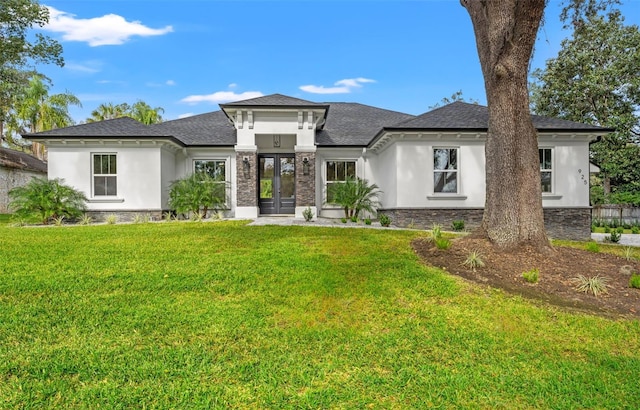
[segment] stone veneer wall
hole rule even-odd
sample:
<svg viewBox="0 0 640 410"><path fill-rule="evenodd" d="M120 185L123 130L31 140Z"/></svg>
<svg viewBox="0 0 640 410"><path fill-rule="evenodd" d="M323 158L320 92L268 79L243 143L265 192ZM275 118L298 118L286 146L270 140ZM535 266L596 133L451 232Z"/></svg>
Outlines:
<svg viewBox="0 0 640 410"><path fill-rule="evenodd" d="M104 222L111 215L115 215L117 223L126 222L132 222L136 217L136 215L140 217L148 216L151 221L158 221L162 220L163 215L163 211L157 210L137 210L135 211L87 211L86 214L92 218L94 222Z"/></svg>
<svg viewBox="0 0 640 410"><path fill-rule="evenodd" d="M13 188L26 185L30 181L32 177L47 178L47 172L42 173L33 171L28 171L20 169L10 168L2 166L0 169L0 213L11 213L8 206L10 201L9 199L8 192Z"/></svg>
<svg viewBox="0 0 640 410"><path fill-rule="evenodd" d="M441 225L445 229L450 229L453 220L464 220L466 229L471 230L480 226L484 209L452 208L398 208L396 209L381 209L377 212L387 214L392 220L392 224L401 227L411 226L416 228L429 229L435 224ZM591 207L581 208L544 208L545 227L548 235L552 238L574 240L588 240L591 236Z"/></svg>
<svg viewBox="0 0 640 410"><path fill-rule="evenodd" d="M315 206L315 189L316 185L315 180L315 153L300 152L295 154L296 172L295 170L296 186L296 206L300 207L305 206ZM306 156L309 161L309 174L304 176L303 167L303 160Z"/></svg>
<svg viewBox="0 0 640 410"><path fill-rule="evenodd" d="M237 206L242 207L258 207L257 198L257 154L254 152L237 152L236 154L237 196ZM245 175L243 161L244 157L249 157L250 169L247 176Z"/></svg>

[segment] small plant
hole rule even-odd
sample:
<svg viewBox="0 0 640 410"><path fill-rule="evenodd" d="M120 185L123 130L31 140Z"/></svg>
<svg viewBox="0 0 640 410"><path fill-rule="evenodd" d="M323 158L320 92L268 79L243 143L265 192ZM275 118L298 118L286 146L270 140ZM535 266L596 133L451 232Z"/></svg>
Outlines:
<svg viewBox="0 0 640 410"><path fill-rule="evenodd" d="M612 231L610 235L606 236L605 239L606 241L614 243L618 243L619 242L621 238L621 234L616 231Z"/></svg>
<svg viewBox="0 0 640 410"><path fill-rule="evenodd" d="M173 220L173 214L170 212L165 212L162 214L162 218L165 222L169 222Z"/></svg>
<svg viewBox="0 0 640 410"><path fill-rule="evenodd" d="M83 225L88 225L92 223L93 221L92 217L86 214L85 214L81 217L80 222Z"/></svg>
<svg viewBox="0 0 640 410"><path fill-rule="evenodd" d="M53 217L54 225L57 226L62 226L65 218L64 216Z"/></svg>
<svg viewBox="0 0 640 410"><path fill-rule="evenodd" d="M303 216L306 222L311 222L314 216L314 214L310 207L307 207L302 213Z"/></svg>
<svg viewBox="0 0 640 410"><path fill-rule="evenodd" d="M464 220L456 220L452 221L452 229L457 232L462 231L465 229L465 224Z"/></svg>
<svg viewBox="0 0 640 410"><path fill-rule="evenodd" d="M597 228L597 226L595 223L591 225L591 231L592 233L596 232Z"/></svg>
<svg viewBox="0 0 640 410"><path fill-rule="evenodd" d="M385 214L379 214L378 217L380 224L384 227L389 227L391 223L391 218Z"/></svg>
<svg viewBox="0 0 640 410"><path fill-rule="evenodd" d="M640 275L638 274L633 274L630 278L629 283L629 287L631 288L640 289Z"/></svg>
<svg viewBox="0 0 640 410"><path fill-rule="evenodd" d="M583 275L579 275L572 280L576 283L576 290L586 293L591 293L596 297L602 294L608 293L608 278L598 275L591 277L586 277Z"/></svg>
<svg viewBox="0 0 640 410"><path fill-rule="evenodd" d="M605 226L604 229L604 233L610 233L611 231L610 227L609 226Z"/></svg>
<svg viewBox="0 0 640 410"><path fill-rule="evenodd" d="M365 217L364 222L366 225L371 225L372 222L370 218L366 218Z"/></svg>
<svg viewBox="0 0 640 410"><path fill-rule="evenodd" d="M348 220L346 219L348 218L343 217L340 219L342 223L346 224Z"/></svg>
<svg viewBox="0 0 640 410"><path fill-rule="evenodd" d="M633 227L632 225L631 232L633 234L640 234L640 227L634 225Z"/></svg>
<svg viewBox="0 0 640 410"><path fill-rule="evenodd" d="M445 238L441 238L441 237L437 239L436 238L435 243L437 248L442 250L446 250L450 248L451 244L451 241Z"/></svg>
<svg viewBox="0 0 640 410"><path fill-rule="evenodd" d="M429 241L436 241L442 237L441 226L435 223L432 227L430 234L428 238Z"/></svg>
<svg viewBox="0 0 640 410"><path fill-rule="evenodd" d="M585 247L586 250L590 252L596 253L600 252L599 246L598 243L594 242L588 242Z"/></svg>
<svg viewBox="0 0 640 410"><path fill-rule="evenodd" d="M203 220L203 214L199 212L192 212L190 216L190 220L194 222L202 222Z"/></svg>
<svg viewBox="0 0 640 410"><path fill-rule="evenodd" d="M111 214L107 216L105 220L107 224L116 224L117 222L117 217L115 214Z"/></svg>
<svg viewBox="0 0 640 410"><path fill-rule="evenodd" d="M466 259L463 263L463 265L469 268L473 271L475 272L477 268L484 267L485 265L484 261L482 260L482 256L479 251L473 250L468 255Z"/></svg>
<svg viewBox="0 0 640 410"><path fill-rule="evenodd" d="M356 223L358 222L358 217L356 215L352 215L349 219L351 222Z"/></svg>
<svg viewBox="0 0 640 410"><path fill-rule="evenodd" d="M143 222L143 219L141 215L136 213L133 218L133 223L138 224Z"/></svg>
<svg viewBox="0 0 640 410"><path fill-rule="evenodd" d="M624 250L624 258L628 261L634 259L634 251L632 247L631 246L627 246Z"/></svg>
<svg viewBox="0 0 640 410"><path fill-rule="evenodd" d="M624 228L621 226L617 228L616 229L615 231L620 234L624 233Z"/></svg>
<svg viewBox="0 0 640 410"><path fill-rule="evenodd" d="M412 218L410 222L407 226L408 229L416 229L416 224L415 224L413 219Z"/></svg>
<svg viewBox="0 0 640 410"><path fill-rule="evenodd" d="M531 283L537 283L539 279L539 269L535 268L531 269L522 273L522 276L526 282Z"/></svg>

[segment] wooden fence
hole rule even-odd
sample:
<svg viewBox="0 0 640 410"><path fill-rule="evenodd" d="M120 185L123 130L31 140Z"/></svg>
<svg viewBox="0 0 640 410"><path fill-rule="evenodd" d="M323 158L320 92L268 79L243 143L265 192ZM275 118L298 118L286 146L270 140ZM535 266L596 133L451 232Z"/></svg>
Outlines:
<svg viewBox="0 0 640 410"><path fill-rule="evenodd" d="M602 221L611 224L614 220L619 224L640 224L640 207L636 207L629 205L600 205L592 207L592 221Z"/></svg>

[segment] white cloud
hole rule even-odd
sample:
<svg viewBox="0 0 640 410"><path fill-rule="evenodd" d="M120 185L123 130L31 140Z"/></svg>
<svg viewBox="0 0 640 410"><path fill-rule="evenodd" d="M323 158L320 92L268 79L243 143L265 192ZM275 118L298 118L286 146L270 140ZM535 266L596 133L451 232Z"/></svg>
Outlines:
<svg viewBox="0 0 640 410"><path fill-rule="evenodd" d="M258 91L249 91L241 93L236 93L232 91L219 91L206 95L191 95L180 100L181 102L193 105L203 102L218 103L231 102L260 97L264 94Z"/></svg>
<svg viewBox="0 0 640 410"><path fill-rule="evenodd" d="M100 72L102 67L102 62L95 60L90 61L80 62L81 63L73 62L66 62L64 68L73 71L85 73L90 73L88 74Z"/></svg>
<svg viewBox="0 0 640 410"><path fill-rule="evenodd" d="M194 113L188 112L189 113L185 113L178 115L178 119L181 119L190 117L195 115Z"/></svg>
<svg viewBox="0 0 640 410"><path fill-rule="evenodd" d="M47 5L49 12L49 23L42 29L58 33L62 33L62 40L86 42L92 47L106 45L119 45L124 43L134 36L150 36L163 35L173 31L172 25L159 29L155 29L144 26L140 21L127 21L121 16L113 14L108 14L101 17L97 17L88 19L78 19L72 14L61 11Z"/></svg>
<svg viewBox="0 0 640 410"><path fill-rule="evenodd" d="M367 83L373 83L376 81L374 80L361 77L356 78L339 80L334 83L334 87L330 87L311 85L306 85L298 87L303 91L316 94L342 94L351 93L352 89L362 87L362 84Z"/></svg>
<svg viewBox="0 0 640 410"><path fill-rule="evenodd" d="M232 89L237 87L237 84L236 83L232 83L228 85L228 88Z"/></svg>
<svg viewBox="0 0 640 410"><path fill-rule="evenodd" d="M168 86L175 86L176 84L177 83L173 80L167 80L165 84Z"/></svg>

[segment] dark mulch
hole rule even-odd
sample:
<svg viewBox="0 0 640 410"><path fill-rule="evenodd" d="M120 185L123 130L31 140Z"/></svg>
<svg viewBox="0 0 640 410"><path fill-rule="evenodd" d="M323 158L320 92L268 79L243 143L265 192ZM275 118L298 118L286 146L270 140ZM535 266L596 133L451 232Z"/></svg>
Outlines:
<svg viewBox="0 0 640 410"><path fill-rule="evenodd" d="M593 312L610 317L623 316L636 318L640 317L640 289L629 288L630 273L640 273L640 261L634 260L628 261L621 257L605 253L595 253L580 249L565 247L557 247L542 254L530 248L524 247L510 252L498 251L486 240L469 237L453 239L451 248L444 250L438 249L425 238L414 239L413 248L426 264L440 268L471 281L503 289L508 292L543 301L558 306ZM593 294L576 291L574 278L581 274L587 277L598 275L608 278L608 293L595 296ZM486 266L473 271L462 264L471 251L479 251ZM540 271L538 284L530 284L523 279L522 273L536 268Z"/></svg>

